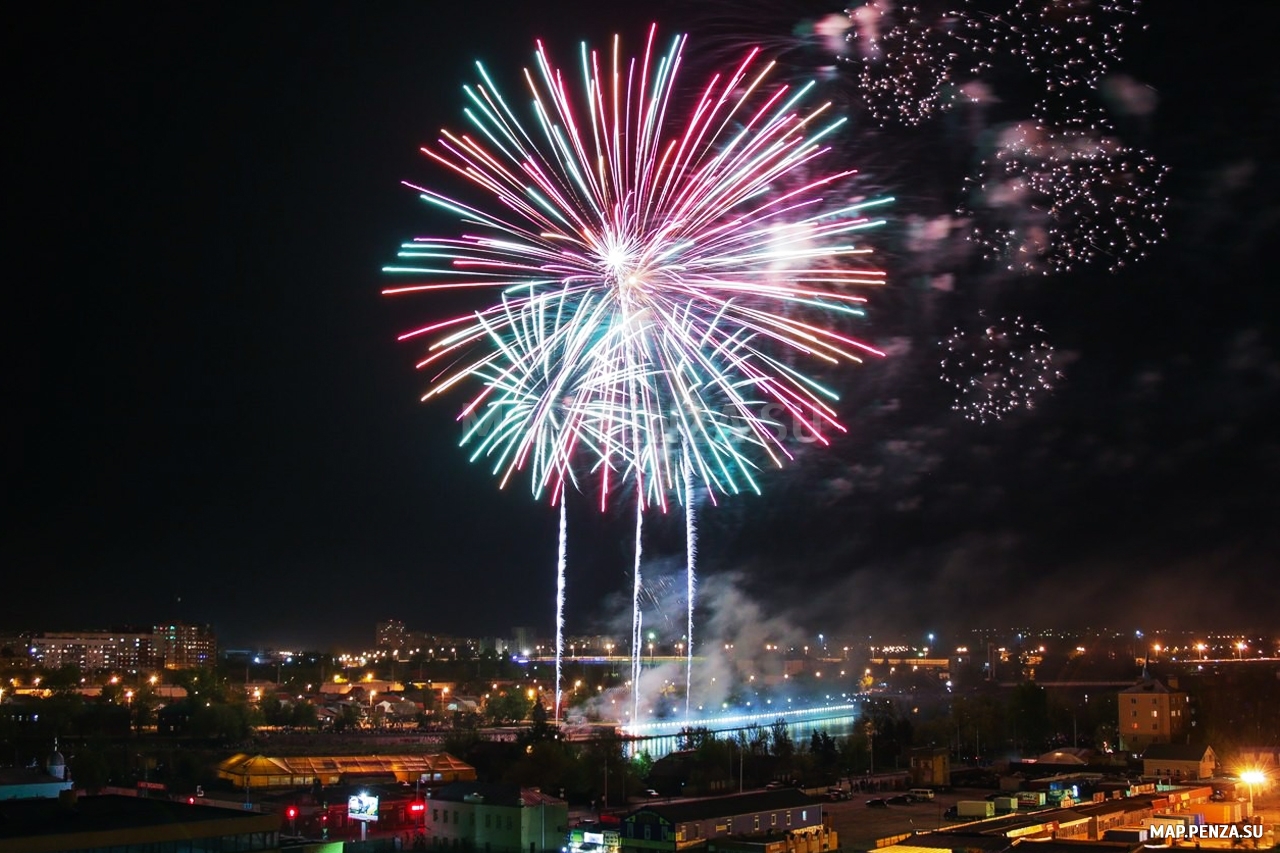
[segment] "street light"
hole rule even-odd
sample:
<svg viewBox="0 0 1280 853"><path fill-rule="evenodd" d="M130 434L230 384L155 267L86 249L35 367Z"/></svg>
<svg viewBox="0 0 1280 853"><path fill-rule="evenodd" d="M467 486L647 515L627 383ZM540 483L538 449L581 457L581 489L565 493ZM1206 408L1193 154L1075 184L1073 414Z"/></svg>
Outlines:
<svg viewBox="0 0 1280 853"><path fill-rule="evenodd" d="M744 744L736 739L730 738L728 741L731 747L737 747L739 754L739 794L743 793L744 789L744 771L745 753ZM732 753L730 753L730 777L732 774Z"/></svg>
<svg viewBox="0 0 1280 853"><path fill-rule="evenodd" d="M1255 789L1255 785L1260 785L1266 782L1267 778L1264 771L1256 770L1248 770L1240 773L1240 779L1249 785L1250 803L1250 811L1252 812Z"/></svg>

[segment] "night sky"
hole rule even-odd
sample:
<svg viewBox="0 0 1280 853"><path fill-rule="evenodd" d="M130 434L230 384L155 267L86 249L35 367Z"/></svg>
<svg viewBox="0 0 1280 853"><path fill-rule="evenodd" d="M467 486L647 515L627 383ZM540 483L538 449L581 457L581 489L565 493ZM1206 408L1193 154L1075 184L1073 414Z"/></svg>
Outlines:
<svg viewBox="0 0 1280 853"><path fill-rule="evenodd" d="M211 622L226 645L328 645L372 642L374 620L390 617L440 632L506 635L514 624L550 629L556 516L518 487L502 493L484 468L466 463L450 405L421 405L414 346L395 342L396 334L469 302L380 296L381 271L404 238L456 230L399 183L445 181L417 149L445 126L456 127L475 58L500 75L511 94L539 36L570 64L582 37L601 43L616 29L638 48L648 21L693 33L690 80L704 76L696 45L733 46L735 15L760 14L740 32L759 32L768 3L611 4L555 2L450 4L423 2L41 6L10 27L8 251L0 632L188 621ZM1168 241L1118 276L1095 270L1053 277L998 275L971 259L948 292L921 285L891 212L881 258L894 283L871 297L867 335L892 357L840 374L847 434L831 449L800 448L796 464L764 476L765 493L702 508L702 568L779 617L831 635L1011 624L1145 628L1276 627L1274 575L1280 563L1280 350L1273 255L1280 235L1280 75L1270 54L1278 22L1274 4L1211 5L1151 0L1122 70L1158 93L1158 109L1120 134L1169 165ZM1064 376L1033 410L981 425L962 419L936 375L940 341L954 329L1019 314L1043 325ZM602 516L586 496L571 499L570 632L605 628L619 615L629 569L627 501ZM831 157L864 168L864 181L904 198L900 211L955 208L913 164L955 159L944 131L886 134L855 125ZM650 523L656 574L679 565L680 517Z"/></svg>

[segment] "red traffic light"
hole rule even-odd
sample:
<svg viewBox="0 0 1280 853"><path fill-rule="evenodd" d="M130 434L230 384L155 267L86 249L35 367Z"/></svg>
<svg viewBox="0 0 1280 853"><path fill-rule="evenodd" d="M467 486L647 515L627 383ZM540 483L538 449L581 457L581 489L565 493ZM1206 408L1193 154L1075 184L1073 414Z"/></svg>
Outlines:
<svg viewBox="0 0 1280 853"><path fill-rule="evenodd" d="M409 811L412 813L421 813L425 811L425 802L416 801L409 804Z"/></svg>
<svg viewBox="0 0 1280 853"><path fill-rule="evenodd" d="M295 819L298 814L298 809L294 806L289 806L286 810L286 816L291 820Z"/></svg>

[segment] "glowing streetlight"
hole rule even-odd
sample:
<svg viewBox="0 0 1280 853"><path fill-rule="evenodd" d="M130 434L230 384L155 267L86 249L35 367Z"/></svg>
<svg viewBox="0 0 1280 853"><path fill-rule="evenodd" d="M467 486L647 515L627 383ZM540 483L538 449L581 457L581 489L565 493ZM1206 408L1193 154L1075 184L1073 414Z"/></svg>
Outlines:
<svg viewBox="0 0 1280 853"><path fill-rule="evenodd" d="M1235 644L1236 647L1238 660L1242 660L1242 655L1245 648L1247 648L1247 644L1243 641L1240 641Z"/></svg>
<svg viewBox="0 0 1280 853"><path fill-rule="evenodd" d="M1250 806L1250 813L1252 816L1254 800L1255 786L1264 784L1267 778L1265 772L1255 769L1245 771L1240 774L1240 779L1248 784L1249 788Z"/></svg>
<svg viewBox="0 0 1280 853"><path fill-rule="evenodd" d="M1195 647L1199 652L1201 656L1201 660L1204 661L1207 648L1207 645L1204 643L1196 643Z"/></svg>

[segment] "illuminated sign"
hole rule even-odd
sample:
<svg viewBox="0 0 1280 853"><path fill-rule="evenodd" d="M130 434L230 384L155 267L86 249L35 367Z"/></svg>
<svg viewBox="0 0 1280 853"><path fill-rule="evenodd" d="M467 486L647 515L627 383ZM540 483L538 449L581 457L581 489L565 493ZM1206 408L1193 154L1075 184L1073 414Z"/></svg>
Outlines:
<svg viewBox="0 0 1280 853"><path fill-rule="evenodd" d="M350 820L369 821L378 821L379 797L363 794L349 796L348 805L348 816Z"/></svg>

